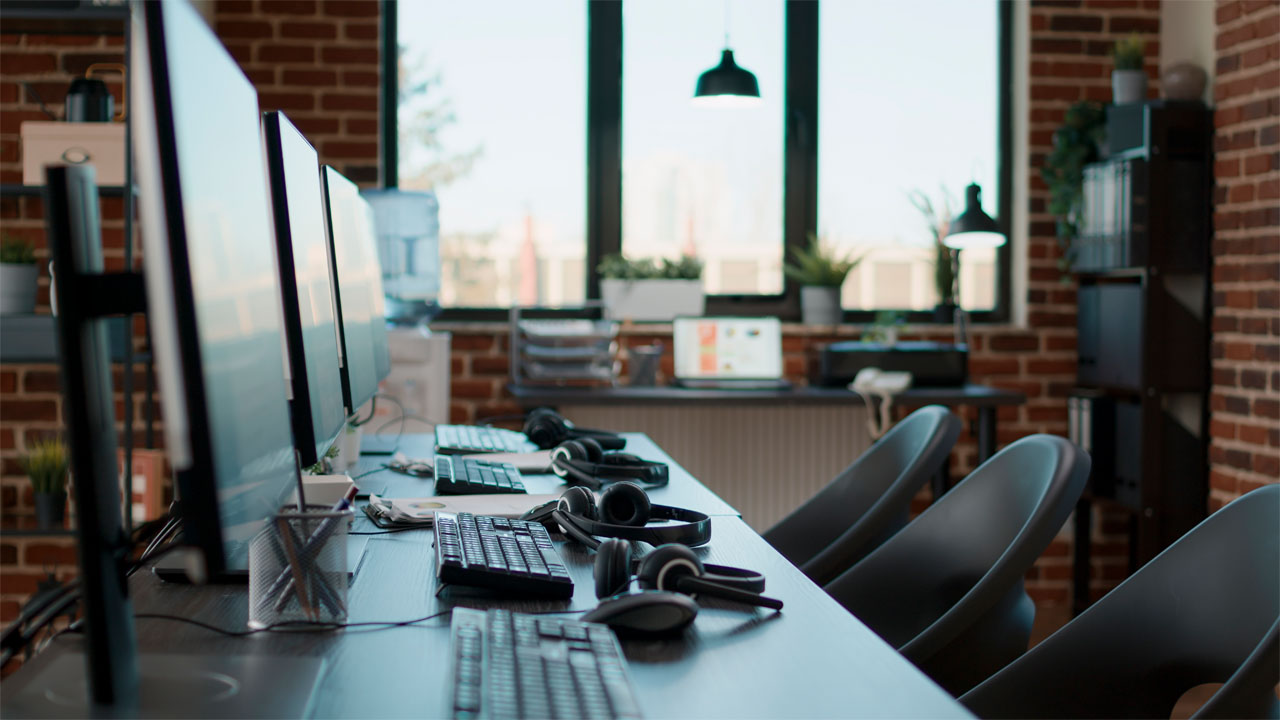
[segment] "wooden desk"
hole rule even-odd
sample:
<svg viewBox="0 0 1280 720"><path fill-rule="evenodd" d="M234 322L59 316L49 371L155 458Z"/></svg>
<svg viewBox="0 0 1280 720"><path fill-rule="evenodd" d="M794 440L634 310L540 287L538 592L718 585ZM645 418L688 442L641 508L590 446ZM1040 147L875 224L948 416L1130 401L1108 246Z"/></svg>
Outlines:
<svg viewBox="0 0 1280 720"><path fill-rule="evenodd" d="M623 643L643 713L650 718L970 717L966 710L803 575L736 516L715 516L711 545L697 550L707 561L751 567L768 577L768 594L786 602L784 611L742 610L708 599L694 625L681 637L664 640L629 640ZM416 626L381 630L354 629L328 634L275 633L230 639L190 625L157 619L138 619L139 647L145 652L179 651L196 654L244 654L324 657L328 663L326 676L312 706L314 717L439 717L446 711L450 651L447 617ZM452 587L438 596L430 529L373 536L350 589L350 622L413 619L453 607L504 607L516 610L587 610L595 606L592 578L593 554L578 545L559 545L575 580L575 596L566 602L501 599L481 591ZM163 585L148 573L139 573L130 582L137 612L175 614L232 629L244 629L247 618L247 588ZM682 471L674 474L670 486L654 493L655 501L698 496L697 481ZM368 519L357 516L355 531L373 530ZM57 647L75 646L75 638L57 642ZM658 448L648 447L643 453L653 458Z"/></svg>

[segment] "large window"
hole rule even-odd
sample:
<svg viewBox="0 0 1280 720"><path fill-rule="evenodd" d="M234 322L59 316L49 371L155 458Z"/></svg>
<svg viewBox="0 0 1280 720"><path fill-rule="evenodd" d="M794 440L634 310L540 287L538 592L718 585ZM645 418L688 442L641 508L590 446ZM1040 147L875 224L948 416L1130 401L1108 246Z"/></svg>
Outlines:
<svg viewBox="0 0 1280 720"><path fill-rule="evenodd" d="M722 3L681 0L644 0L623 3L624 42L622 124L622 250L629 257L673 258L690 254L704 261L704 288L711 294L777 294L782 292L783 135L784 5L778 0L736 0L727 19ZM719 62L727 23L737 63L756 74L762 103L752 108L711 108L695 106L690 102L698 75Z"/></svg>
<svg viewBox="0 0 1280 720"><path fill-rule="evenodd" d="M572 305L596 293L593 265L606 253L667 258L691 253L704 261L709 312L798 315L798 288L780 272L788 248L806 244L811 233L864 259L842 289L847 320L863 321L880 309L908 310L920 321L935 304L933 230L947 213L959 214L966 184L981 184L985 210L1008 227L1010 47L1008 4L990 0L823 0L730 0L726 3L673 0L485 0L409 0L398 3L397 25L401 54L397 177L402 187L434 188L440 203L442 303L446 308L497 308L515 304ZM1008 312L1008 248L960 253L959 302L979 319L1004 319ZM763 102L754 108L696 108L690 101L698 75L717 63L727 35L738 64L756 74ZM941 217L928 219L919 204L927 200ZM500 317L469 310L454 317Z"/></svg>
<svg viewBox="0 0 1280 720"><path fill-rule="evenodd" d="M997 0L913 0L909 2L854 1L824 2L820 4L819 53L818 231L830 245L863 258L842 292L845 309L929 309L939 302L934 282L935 231L963 209L964 187L972 181L983 187L986 211L994 217L997 194L998 60ZM995 306L995 249L960 252L959 301L966 310L989 310Z"/></svg>
<svg viewBox="0 0 1280 720"><path fill-rule="evenodd" d="M414 0L398 4L399 78L399 185L407 189L431 189L438 195L440 228L441 304L445 306L499 307L523 304L567 305L583 301L586 287L585 190L586 144L586 5L581 2L528 2L524 0Z"/></svg>

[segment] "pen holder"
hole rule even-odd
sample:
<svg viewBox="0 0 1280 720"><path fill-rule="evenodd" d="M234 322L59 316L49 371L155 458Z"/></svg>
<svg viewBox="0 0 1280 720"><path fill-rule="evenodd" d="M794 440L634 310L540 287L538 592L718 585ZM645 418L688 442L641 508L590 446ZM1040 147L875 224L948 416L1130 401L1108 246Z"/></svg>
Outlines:
<svg viewBox="0 0 1280 720"><path fill-rule="evenodd" d="M305 512L283 512L275 515L251 542L249 554L249 627L258 629L271 625L296 621L333 623L346 621L348 587L347 558L348 529L354 512L325 509L309 509Z"/></svg>

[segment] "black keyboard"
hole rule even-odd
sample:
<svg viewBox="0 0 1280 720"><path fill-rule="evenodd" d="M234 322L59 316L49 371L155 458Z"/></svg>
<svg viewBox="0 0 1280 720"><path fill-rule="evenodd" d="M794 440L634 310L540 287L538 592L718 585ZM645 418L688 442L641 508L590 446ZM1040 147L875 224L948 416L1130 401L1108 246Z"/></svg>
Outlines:
<svg viewBox="0 0 1280 720"><path fill-rule="evenodd" d="M563 560L554 547L547 531L540 523L490 516L476 516L469 513L452 513L436 512L434 527L438 580L443 583L482 587L518 595L533 595L564 599L573 595L573 583Z"/></svg>
<svg viewBox="0 0 1280 720"><path fill-rule="evenodd" d="M511 464L499 463L488 463L480 460L455 458L444 455L436 455L434 461L435 495L494 494L519 494L527 492L517 468Z"/></svg>
<svg viewBox="0 0 1280 720"><path fill-rule="evenodd" d="M505 610L456 608L452 611L452 695L450 711L453 718L641 718L626 663L613 632L605 625L564 618L514 613Z"/></svg>
<svg viewBox="0 0 1280 720"><path fill-rule="evenodd" d="M483 426L451 425L437 425L435 429L436 453L454 454L490 453L494 452L515 453L533 452L540 449L522 433L506 429Z"/></svg>

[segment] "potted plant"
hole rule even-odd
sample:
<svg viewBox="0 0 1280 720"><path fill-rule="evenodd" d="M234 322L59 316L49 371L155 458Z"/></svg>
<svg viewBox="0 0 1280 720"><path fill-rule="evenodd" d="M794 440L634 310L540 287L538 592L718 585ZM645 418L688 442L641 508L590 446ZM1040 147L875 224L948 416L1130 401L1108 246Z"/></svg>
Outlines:
<svg viewBox="0 0 1280 720"><path fill-rule="evenodd" d="M51 529L63 527L66 504L66 488L69 462L66 448L61 440L57 438L35 442L31 451L21 459L22 468L27 474L33 487L37 524L42 529Z"/></svg>
<svg viewBox="0 0 1280 720"><path fill-rule="evenodd" d="M810 232L808 248L792 248L792 261L785 264L783 270L788 277L800 284L802 321L807 324L834 325L841 323L842 313L840 294L842 285L850 272L861 262L862 258L839 254L833 249L824 247L824 243L814 234Z"/></svg>
<svg viewBox="0 0 1280 720"><path fill-rule="evenodd" d="M1147 75L1144 68L1145 50L1145 39L1134 32L1129 37L1116 41L1113 51L1114 67L1112 74L1113 101L1116 105L1142 102L1147 96Z"/></svg>
<svg viewBox="0 0 1280 720"><path fill-rule="evenodd" d="M678 315L703 315L705 304L701 277L703 265L696 257L686 255L675 261L664 259L659 262L649 258L629 259L619 254L604 257L597 269L601 276L601 293L608 317L633 321L670 321Z"/></svg>
<svg viewBox="0 0 1280 720"><path fill-rule="evenodd" d="M876 313L873 323L864 331L860 338L861 342L879 344L891 347L897 344L900 328L905 322L906 316L905 312L896 310L881 310Z"/></svg>
<svg viewBox="0 0 1280 720"><path fill-rule="evenodd" d="M1106 130L1106 115L1103 106L1089 102L1078 102L1069 107L1065 115L1064 124L1054 133L1053 148L1046 157L1041 172L1050 193L1048 211L1057 217L1056 227L1058 241L1063 253L1058 265L1064 273L1070 269L1073 259L1072 244L1077 232L1083 200L1083 181L1084 167L1102 156Z"/></svg>
<svg viewBox="0 0 1280 720"><path fill-rule="evenodd" d="M946 246L943 241L947 234L952 215L949 199L944 189L942 207L935 207L931 200L921 191L917 190L909 195L911 202L923 215L934 245L934 283L938 300L934 310L934 321L940 323L952 323L958 305L957 294L958 260L958 252Z"/></svg>
<svg viewBox="0 0 1280 720"><path fill-rule="evenodd" d="M33 247L29 241L6 234L0 242L0 314L31 314L35 307L38 272Z"/></svg>

